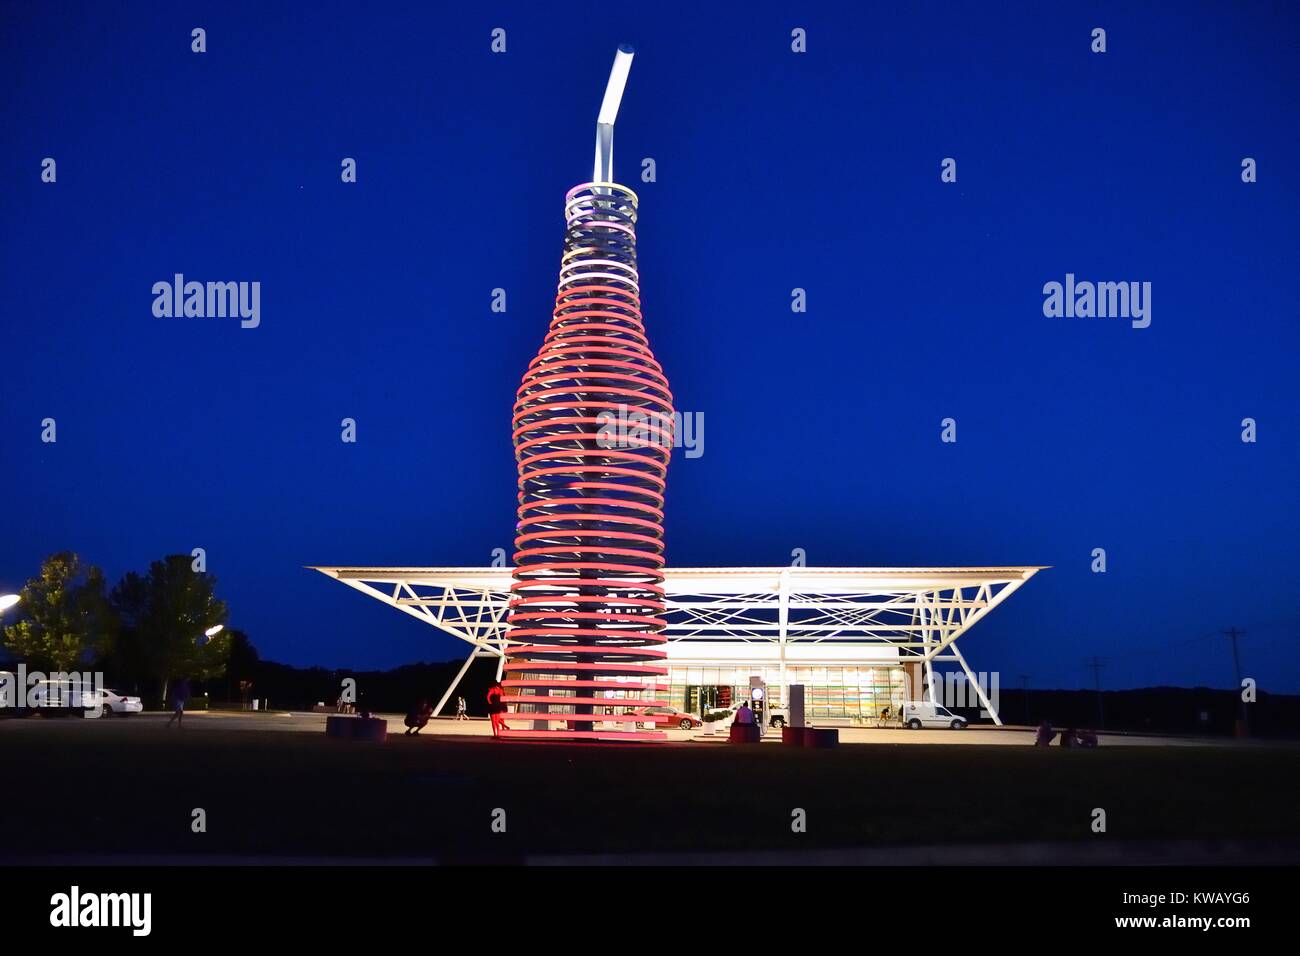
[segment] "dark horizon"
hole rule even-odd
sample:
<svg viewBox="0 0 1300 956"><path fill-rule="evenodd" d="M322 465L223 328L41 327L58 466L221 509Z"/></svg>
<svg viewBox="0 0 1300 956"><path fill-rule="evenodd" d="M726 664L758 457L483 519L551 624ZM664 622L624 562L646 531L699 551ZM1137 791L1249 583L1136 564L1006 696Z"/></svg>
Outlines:
<svg viewBox="0 0 1300 956"><path fill-rule="evenodd" d="M569 21L517 2L481 12L398 3L364 13L331 1L307 11L256 5L4 6L0 72L12 94L0 108L8 302L0 393L0 593L19 589L52 551L74 550L115 580L165 555L203 547L231 618L267 659L367 670L456 657L461 643L306 568L311 565L485 566L513 541L515 470L509 433L512 395L549 322L561 245L563 194L589 176L594 118L615 46L630 41L638 51L618 122L616 171L641 197L638 233L646 323L681 410L705 416L703 457L672 456L666 518L668 566L783 565L801 548L812 566L1049 565L961 640L972 670L1001 672L1003 684L1092 689L1086 658L1103 657L1102 687L1233 685L1228 627L1242 628L1242 670L1266 691L1300 693L1300 527L1295 235L1300 199L1289 173L1300 150L1294 9L1262 3L1155 10L1089 4L800 10L760 1L744 12L683 6L679 17L613 4L603 22ZM260 326L243 330L237 319L155 318L151 287L180 273L199 281L260 281ZM1151 322L1044 316L1044 286L1081 280L1151 282ZM491 29L508 29L508 53L490 53ZM808 30L808 53L791 53L791 28ZM1241 182L1242 157L1258 160L1258 183ZM357 183L340 182L342 158L358 160ZM641 158L656 159L658 182L640 182ZM57 183L41 183L42 158L57 159ZM358 442L340 442L342 418L357 420ZM791 289L807 289L808 312L791 312ZM194 26L207 29L207 53L190 52ZM957 183L939 181L943 158L957 159ZM1107 53L1088 49L1095 26L1107 29ZM957 420L957 444L938 440L945 417ZM41 443L43 419L57 420L58 443ZM1244 417L1258 421L1257 442L1240 441ZM507 290L507 313L490 311L493 289ZM1107 573L1089 570L1096 547L1106 548Z"/></svg>

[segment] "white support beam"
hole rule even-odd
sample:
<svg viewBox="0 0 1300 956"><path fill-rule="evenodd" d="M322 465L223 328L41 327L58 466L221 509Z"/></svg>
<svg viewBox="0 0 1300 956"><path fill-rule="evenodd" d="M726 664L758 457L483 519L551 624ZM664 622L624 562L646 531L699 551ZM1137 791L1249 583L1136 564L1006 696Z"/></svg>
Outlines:
<svg viewBox="0 0 1300 956"><path fill-rule="evenodd" d="M788 634L790 587L790 575L783 571L780 577L779 592L779 607L778 611L779 619L779 679L781 694L780 701L782 706L789 707L788 678L786 662L786 649Z"/></svg>
<svg viewBox="0 0 1300 956"><path fill-rule="evenodd" d="M459 684L473 661L482 656L479 648L471 650L461 667L434 708L434 716L440 716L448 700Z"/></svg>
<svg viewBox="0 0 1300 956"><path fill-rule="evenodd" d="M983 707L991 716L996 726L1003 726L998 712L987 696L955 643L951 643L950 648L963 670L968 680L968 686L973 688Z"/></svg>

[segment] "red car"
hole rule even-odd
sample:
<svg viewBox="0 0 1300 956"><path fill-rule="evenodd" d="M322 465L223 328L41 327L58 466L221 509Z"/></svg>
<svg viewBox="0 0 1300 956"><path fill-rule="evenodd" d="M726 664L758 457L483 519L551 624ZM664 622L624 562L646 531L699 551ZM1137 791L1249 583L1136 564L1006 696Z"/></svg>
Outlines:
<svg viewBox="0 0 1300 956"><path fill-rule="evenodd" d="M630 711L630 714L652 716L669 719L662 719L652 722L654 727L669 727L676 726L683 730L689 730L703 726L702 721L698 718L670 707L654 706L655 707L636 708ZM645 725L638 722L637 727L642 727Z"/></svg>

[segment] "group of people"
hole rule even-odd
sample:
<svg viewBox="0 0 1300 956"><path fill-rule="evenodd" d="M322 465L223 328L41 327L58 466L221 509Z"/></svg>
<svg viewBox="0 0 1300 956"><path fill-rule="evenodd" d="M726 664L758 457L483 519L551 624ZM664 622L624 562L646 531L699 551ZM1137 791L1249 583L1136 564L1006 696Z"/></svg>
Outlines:
<svg viewBox="0 0 1300 956"><path fill-rule="evenodd" d="M1059 746L1070 747L1097 748L1098 744L1098 738L1096 732L1091 729L1076 730L1075 728L1069 728L1060 732L1059 739ZM1050 746L1057 735L1050 722L1045 719L1040 722L1037 730L1035 742L1035 746Z"/></svg>
<svg viewBox="0 0 1300 956"><path fill-rule="evenodd" d="M506 706L504 699L504 690L499 681L494 681L489 688L486 696L493 737L498 739L503 731L510 730L505 722ZM433 707L422 697L405 717L406 735L416 735L426 726L433 715ZM457 696L455 720L468 720L466 700L463 696Z"/></svg>

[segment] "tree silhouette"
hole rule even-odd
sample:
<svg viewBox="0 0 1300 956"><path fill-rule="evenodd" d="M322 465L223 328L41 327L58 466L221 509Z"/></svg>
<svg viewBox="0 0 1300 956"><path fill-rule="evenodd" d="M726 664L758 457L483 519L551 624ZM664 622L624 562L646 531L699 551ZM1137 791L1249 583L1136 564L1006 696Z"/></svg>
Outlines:
<svg viewBox="0 0 1300 956"><path fill-rule="evenodd" d="M124 634L130 635L132 655L145 670L160 681L165 703L169 681L174 677L209 679L224 674L230 651L231 634L225 630L209 640L203 633L213 626L226 623L227 605L215 596L215 578L208 573L195 571L188 555L170 555L152 563L144 576L129 571L112 591L112 603L121 621Z"/></svg>
<svg viewBox="0 0 1300 956"><path fill-rule="evenodd" d="M31 665L54 671L71 671L89 653L101 655L110 649L116 630L116 622L105 595L105 579L99 567L84 565L76 553L64 551L45 558L38 576L28 581L20 593L19 609L24 618L4 629L4 644L11 653Z"/></svg>
<svg viewBox="0 0 1300 956"><path fill-rule="evenodd" d="M255 673L259 658L258 652L249 639L245 632L236 629L228 631L230 644L228 663L226 670L227 678L227 699L234 699L233 689L242 681L251 681Z"/></svg>

